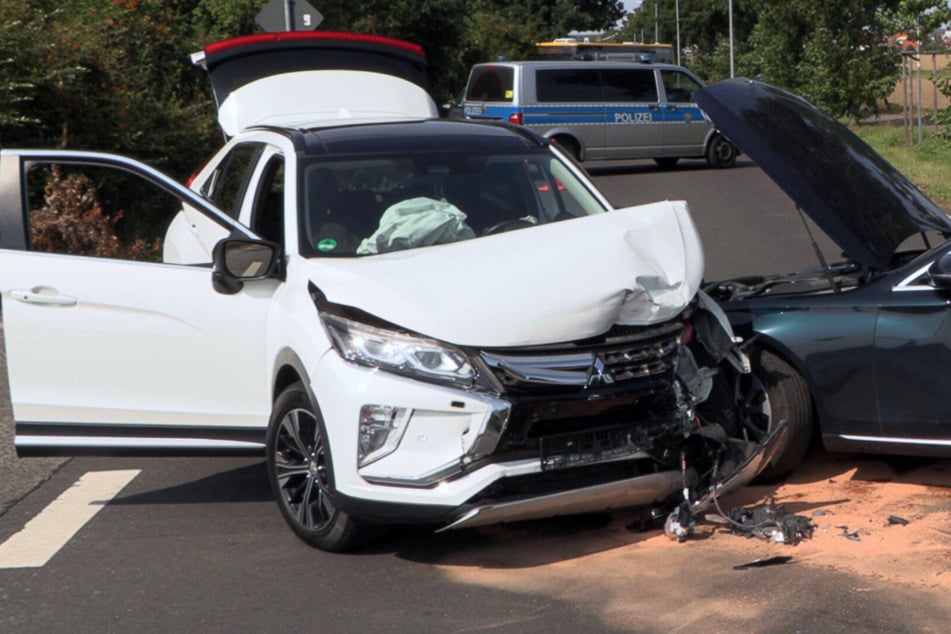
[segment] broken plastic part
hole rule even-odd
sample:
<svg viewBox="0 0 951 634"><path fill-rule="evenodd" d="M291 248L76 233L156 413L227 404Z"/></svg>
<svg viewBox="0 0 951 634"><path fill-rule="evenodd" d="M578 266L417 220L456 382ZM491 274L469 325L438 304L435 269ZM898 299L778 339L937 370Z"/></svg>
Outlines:
<svg viewBox="0 0 951 634"><path fill-rule="evenodd" d="M677 375L686 388L693 404L698 404L707 400L713 387L713 378L717 373L717 369L708 367L700 368L697 363L693 354L685 345L680 347L677 368Z"/></svg>
<svg viewBox="0 0 951 634"><path fill-rule="evenodd" d="M694 516L690 510L689 504L683 503L667 517L664 528L666 536L681 543L696 531L696 522Z"/></svg>
<svg viewBox="0 0 951 634"><path fill-rule="evenodd" d="M775 505L770 503L752 507L737 507L730 510L727 518L730 524L730 530L735 534L766 539L779 543L785 543L794 545L802 539L810 539L816 527L809 518L786 511L782 505Z"/></svg>
<svg viewBox="0 0 951 634"><path fill-rule="evenodd" d="M861 541L859 534L860 528L850 532L847 526L841 525L836 527L842 530L841 536L852 541Z"/></svg>
<svg viewBox="0 0 951 634"><path fill-rule="evenodd" d="M718 362L724 359L736 346L735 337L730 322L720 306L706 293L702 290L697 291L697 309L693 317L694 326L698 340L712 357Z"/></svg>
<svg viewBox="0 0 951 634"><path fill-rule="evenodd" d="M715 472L706 495L694 501L692 509L697 514L715 504L718 496L723 496L749 483L769 462L781 446L787 430L786 421L781 421L760 444L729 438L726 446L730 453L738 452L742 458L734 461L725 469L721 469L724 475L719 475ZM701 429L700 434L706 433Z"/></svg>
<svg viewBox="0 0 951 634"><path fill-rule="evenodd" d="M751 568L756 568L783 564L787 563L794 558L791 556L775 556L769 558L761 559L757 559L741 564L733 566L733 570L745 570Z"/></svg>

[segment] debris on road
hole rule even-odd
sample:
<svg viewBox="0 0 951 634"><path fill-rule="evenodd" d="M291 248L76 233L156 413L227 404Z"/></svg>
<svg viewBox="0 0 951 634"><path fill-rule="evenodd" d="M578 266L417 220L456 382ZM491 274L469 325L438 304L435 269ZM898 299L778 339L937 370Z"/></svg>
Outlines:
<svg viewBox="0 0 951 634"><path fill-rule="evenodd" d="M744 563L733 566L733 570L741 570L785 564L792 560L793 556L775 556L763 559L757 559Z"/></svg>
<svg viewBox="0 0 951 634"><path fill-rule="evenodd" d="M889 515L888 520L888 525L898 525L905 526L909 524L909 520L896 515Z"/></svg>
<svg viewBox="0 0 951 634"><path fill-rule="evenodd" d="M735 534L766 539L779 543L794 545L803 539L810 539L816 527L808 517L787 512L783 506L768 503L753 507L738 507L731 509L728 516L730 531Z"/></svg>
<svg viewBox="0 0 951 634"><path fill-rule="evenodd" d="M847 525L839 525L835 527L842 530L841 536L846 538L852 541L861 541L859 534L860 532L860 528L850 532Z"/></svg>

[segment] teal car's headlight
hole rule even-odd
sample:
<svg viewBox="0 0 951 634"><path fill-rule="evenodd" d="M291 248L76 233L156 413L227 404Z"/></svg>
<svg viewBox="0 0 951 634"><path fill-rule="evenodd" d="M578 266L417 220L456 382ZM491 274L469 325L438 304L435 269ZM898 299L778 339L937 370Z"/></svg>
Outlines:
<svg viewBox="0 0 951 634"><path fill-rule="evenodd" d="M455 347L433 340L369 326L364 324L334 315L321 314L321 319L338 353L346 360L363 365L427 381L441 383L466 388L475 388L479 374L466 353Z"/></svg>

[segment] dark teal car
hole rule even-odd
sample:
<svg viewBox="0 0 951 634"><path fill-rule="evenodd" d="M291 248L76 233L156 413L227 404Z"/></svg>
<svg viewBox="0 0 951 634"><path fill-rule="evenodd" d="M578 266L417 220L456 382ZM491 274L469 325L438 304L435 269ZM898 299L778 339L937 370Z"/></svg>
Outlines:
<svg viewBox="0 0 951 634"><path fill-rule="evenodd" d="M951 238L951 218L847 128L801 98L768 84L739 78L710 86L698 93L697 100L721 132L754 160L843 251L842 261L826 262L818 250L819 267L786 275L752 276L710 284L707 290L724 308L737 334L747 339L754 373L737 378L733 387L739 420L754 437L785 419L789 430L784 447L776 454L764 476L777 478L792 469L803 456L816 430L828 450L944 457L951 456Z"/></svg>

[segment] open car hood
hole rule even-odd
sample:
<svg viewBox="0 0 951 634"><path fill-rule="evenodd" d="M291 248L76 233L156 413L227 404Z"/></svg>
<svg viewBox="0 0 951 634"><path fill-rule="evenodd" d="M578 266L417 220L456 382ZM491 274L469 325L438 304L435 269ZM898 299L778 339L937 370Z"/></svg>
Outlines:
<svg viewBox="0 0 951 634"><path fill-rule="evenodd" d="M703 277L703 253L700 239L685 203L667 201L446 244L359 258L310 259L311 278L330 303L356 308L401 327L453 344L488 347L530 346L577 340L603 334L614 324L645 325L667 321L681 312L693 298Z"/></svg>
<svg viewBox="0 0 951 634"><path fill-rule="evenodd" d="M844 126L805 100L782 89L761 82L738 78L706 86L695 97L719 130L762 168L843 250L852 261L875 270L886 270L897 247L910 236L928 229L951 234L951 221L945 213L890 164Z"/></svg>
<svg viewBox="0 0 951 634"><path fill-rule="evenodd" d="M249 127L265 125L307 128L347 121L379 121L438 117L438 111L427 91L426 62L422 48L412 43L378 36L320 31L259 34L235 38L211 44L192 56L193 63L206 69L210 78L218 111L218 121L226 135L231 136Z"/></svg>

